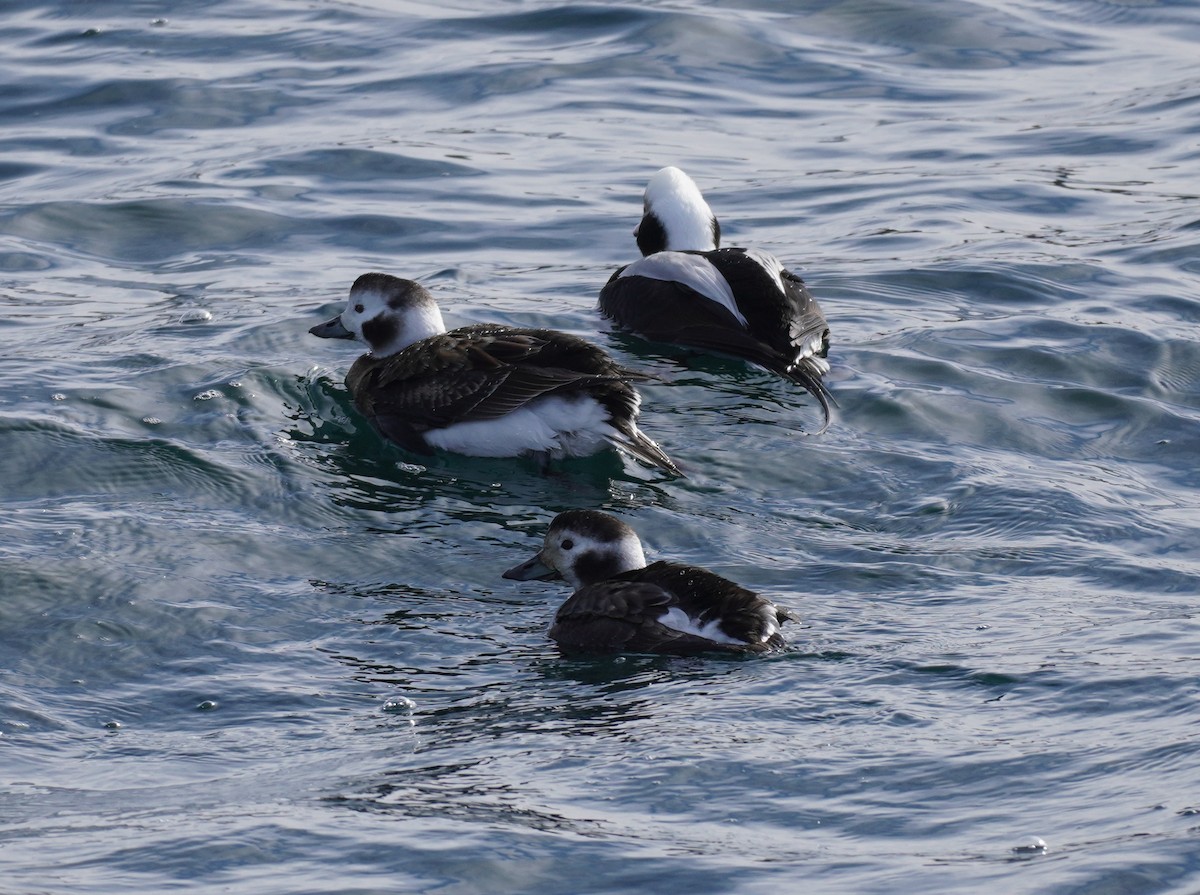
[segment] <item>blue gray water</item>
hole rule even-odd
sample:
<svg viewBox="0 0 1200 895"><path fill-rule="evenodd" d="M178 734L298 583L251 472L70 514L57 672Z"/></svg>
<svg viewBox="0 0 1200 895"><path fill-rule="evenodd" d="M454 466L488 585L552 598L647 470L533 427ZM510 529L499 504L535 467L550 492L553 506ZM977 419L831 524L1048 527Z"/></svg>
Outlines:
<svg viewBox="0 0 1200 895"><path fill-rule="evenodd" d="M1200 891L1200 426L1200 9L1190 0L656 0L634 3L211 0L195 3L7 0L0 60L0 885L3 893L190 892L284 893L1143 893ZM340 381L357 350L306 335L368 269L421 279L437 294L450 326L485 320L568 329L672 380L645 387L644 428L691 471L679 482L611 456L571 462L546 477L530 462L413 457L383 445L356 416ZM601 283L636 252L631 235L646 178L665 163L683 166L706 192L730 243L763 246L805 277L831 319L835 424L819 438L813 402L786 383L730 360L684 358L607 329L593 310ZM562 588L501 580L500 572L532 551L552 514L576 506L610 509L642 532L650 555L701 563L802 612L788 651L765 658L563 660L544 637Z"/></svg>

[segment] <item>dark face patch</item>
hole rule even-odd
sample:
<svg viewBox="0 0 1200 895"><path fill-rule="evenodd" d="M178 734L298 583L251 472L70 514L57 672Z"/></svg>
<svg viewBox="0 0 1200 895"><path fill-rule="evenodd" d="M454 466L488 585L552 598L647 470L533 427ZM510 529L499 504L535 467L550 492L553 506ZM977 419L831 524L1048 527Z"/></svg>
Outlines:
<svg viewBox="0 0 1200 895"><path fill-rule="evenodd" d="M639 249L644 257L666 249L667 237L664 227L658 217L652 212L647 212L643 217L639 225L636 239Z"/></svg>
<svg viewBox="0 0 1200 895"><path fill-rule="evenodd" d="M615 557L609 554L586 553L578 558L574 566L574 572L580 583L584 585L606 580L616 575L622 570Z"/></svg>
<svg viewBox="0 0 1200 895"><path fill-rule="evenodd" d="M398 280L394 288L388 292L386 301L389 308L395 310L401 309L411 305L412 301L410 295L414 288L420 288L418 285L410 281Z"/></svg>
<svg viewBox="0 0 1200 895"><path fill-rule="evenodd" d="M397 336L399 329L399 324L394 320L382 316L378 316L366 322L362 326L363 339L373 350L387 345Z"/></svg>

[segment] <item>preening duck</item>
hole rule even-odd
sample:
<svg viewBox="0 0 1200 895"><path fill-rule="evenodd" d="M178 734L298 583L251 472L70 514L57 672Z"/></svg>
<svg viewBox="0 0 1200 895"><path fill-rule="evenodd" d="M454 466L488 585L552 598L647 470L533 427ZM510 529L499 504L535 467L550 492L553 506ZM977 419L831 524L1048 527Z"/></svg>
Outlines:
<svg viewBox="0 0 1200 895"><path fill-rule="evenodd" d="M629 525L606 513L592 510L570 510L553 518L541 550L530 559L504 572L502 577L519 580L563 578L576 590L558 610L548 634L564 652L606 653L631 652L690 654L708 651L758 653L785 646L779 630L783 621L796 619L796 614L706 569L660 560L647 566L639 537Z"/></svg>
<svg viewBox="0 0 1200 895"><path fill-rule="evenodd" d="M495 324L477 324L447 332L435 298L420 283L380 273L365 273L354 282L344 311L309 332L323 338L359 339L371 349L350 367L346 382L356 407L384 437L415 453L430 454L436 449L483 457L541 456L552 459L590 455L611 445L673 475L682 475L670 458L637 428L640 398L631 382L652 378L617 364L604 350L576 336L551 330L514 328Z"/></svg>
<svg viewBox="0 0 1200 895"><path fill-rule="evenodd" d="M644 214L634 233L643 258L616 271L600 292L599 309L620 326L650 339L735 356L759 365L806 388L819 402L823 415L822 433L829 425L831 394L821 378L828 372L829 327L820 306L799 277L784 268L774 256L756 249L720 248L720 225L694 182L679 168L665 167L652 176L644 193Z"/></svg>

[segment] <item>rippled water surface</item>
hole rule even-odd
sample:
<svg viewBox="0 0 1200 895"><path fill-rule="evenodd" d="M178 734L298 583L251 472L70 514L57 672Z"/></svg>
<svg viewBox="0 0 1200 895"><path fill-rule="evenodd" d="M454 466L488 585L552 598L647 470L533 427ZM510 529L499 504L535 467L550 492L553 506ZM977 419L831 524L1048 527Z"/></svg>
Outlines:
<svg viewBox="0 0 1200 895"><path fill-rule="evenodd" d="M318 893L1139 893L1200 891L1200 622L1200 179L1200 10L1188 0L860 0L595 3L364 0L49 3L11 0L0 52L0 891ZM307 335L368 269L422 279L435 293L451 326L487 320L571 330L670 380L644 387L644 428L691 472L677 481L611 456L566 463L547 477L531 462L412 456L382 444L355 413L341 382L356 349ZM734 361L686 357L611 331L594 310L599 286L633 255L644 181L666 163L691 172L721 219L727 243L763 246L805 277L831 319L835 424L821 437L812 400L784 382ZM499 572L531 553L552 514L572 506L610 509L641 531L650 554L703 564L802 612L788 650L768 657L561 659L544 635L563 588L503 581Z"/></svg>

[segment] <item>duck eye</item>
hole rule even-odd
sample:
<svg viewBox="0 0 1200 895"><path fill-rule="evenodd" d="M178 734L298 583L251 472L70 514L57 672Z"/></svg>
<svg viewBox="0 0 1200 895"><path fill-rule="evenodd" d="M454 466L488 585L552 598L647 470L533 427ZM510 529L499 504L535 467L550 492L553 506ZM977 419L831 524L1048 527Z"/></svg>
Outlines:
<svg viewBox="0 0 1200 895"><path fill-rule="evenodd" d="M361 314L364 310L364 304L358 303L353 308L355 312Z"/></svg>
<svg viewBox="0 0 1200 895"><path fill-rule="evenodd" d="M570 539L566 539L561 542L560 546L563 550L570 551L574 546L574 542Z"/></svg>

